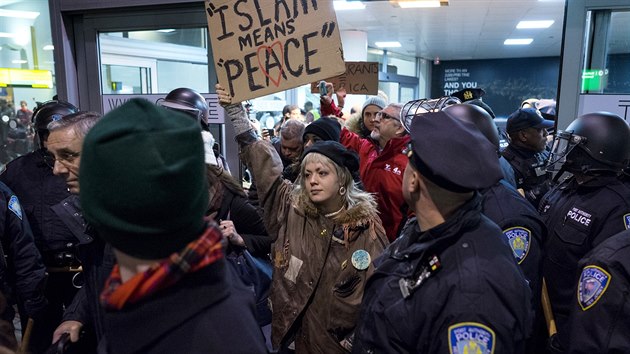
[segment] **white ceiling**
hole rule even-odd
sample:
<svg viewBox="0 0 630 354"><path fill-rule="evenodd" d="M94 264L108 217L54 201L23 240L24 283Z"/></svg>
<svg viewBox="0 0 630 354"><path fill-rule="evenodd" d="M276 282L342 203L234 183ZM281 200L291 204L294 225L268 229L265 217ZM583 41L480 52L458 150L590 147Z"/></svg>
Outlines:
<svg viewBox="0 0 630 354"><path fill-rule="evenodd" d="M387 1L363 1L367 9L336 11L337 17L341 30L358 30L368 32L368 47L375 47L374 41L399 41L403 47L387 49L391 52L433 60L438 57L442 60L462 60L500 58L560 56L565 0L450 0L449 5L438 8L402 9ZM554 24L548 29L516 29L516 25L523 20L555 20ZM533 43L525 46L506 46L502 43L508 38L533 38Z"/></svg>

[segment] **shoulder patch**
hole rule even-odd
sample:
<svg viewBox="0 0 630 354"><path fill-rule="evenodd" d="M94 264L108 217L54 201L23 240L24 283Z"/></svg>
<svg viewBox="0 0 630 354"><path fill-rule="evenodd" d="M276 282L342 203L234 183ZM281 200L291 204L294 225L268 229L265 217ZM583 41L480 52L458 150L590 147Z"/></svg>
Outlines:
<svg viewBox="0 0 630 354"><path fill-rule="evenodd" d="M583 268L579 281L577 292L578 303L584 312L593 306L594 306L603 295L607 289L612 279L611 275L601 267L593 265L589 265Z"/></svg>
<svg viewBox="0 0 630 354"><path fill-rule="evenodd" d="M449 348L451 354L469 354L473 353L478 354L494 354L495 338L495 334L493 330L482 324L474 322L462 322L451 326L448 328Z"/></svg>
<svg viewBox="0 0 630 354"><path fill-rule="evenodd" d="M625 229L630 229L630 213L624 215L624 221Z"/></svg>
<svg viewBox="0 0 630 354"><path fill-rule="evenodd" d="M526 258L530 249L531 235L531 231L528 229L523 227L517 226L518 227L513 227L503 230L503 233L507 240L513 252L515 258L519 264Z"/></svg>
<svg viewBox="0 0 630 354"><path fill-rule="evenodd" d="M9 200L8 205L8 209L12 211L21 221L22 219L22 211L18 198L14 195L12 195Z"/></svg>

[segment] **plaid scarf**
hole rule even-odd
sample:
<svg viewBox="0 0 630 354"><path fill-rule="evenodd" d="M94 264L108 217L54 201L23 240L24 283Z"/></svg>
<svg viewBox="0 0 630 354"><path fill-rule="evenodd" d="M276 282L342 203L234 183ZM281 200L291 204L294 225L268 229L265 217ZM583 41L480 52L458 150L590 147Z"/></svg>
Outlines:
<svg viewBox="0 0 630 354"><path fill-rule="evenodd" d="M174 253L168 258L152 266L147 271L137 274L123 284L118 264L116 264L106 283L100 298L102 305L108 309L120 310L128 304L133 304L163 289L170 287L186 274L194 272L223 258L223 254L221 242L222 236L217 227L208 227L199 239L191 242L180 252Z"/></svg>

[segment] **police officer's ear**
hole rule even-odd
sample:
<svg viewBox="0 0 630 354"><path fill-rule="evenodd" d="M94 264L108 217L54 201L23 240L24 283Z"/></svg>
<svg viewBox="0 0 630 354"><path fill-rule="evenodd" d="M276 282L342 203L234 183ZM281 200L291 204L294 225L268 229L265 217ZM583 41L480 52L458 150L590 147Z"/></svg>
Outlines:
<svg viewBox="0 0 630 354"><path fill-rule="evenodd" d="M409 191L410 196L420 192L421 185L422 181L419 172L409 164L408 164L405 170L405 174L407 174L408 178L404 178L402 184L403 182L403 190Z"/></svg>
<svg viewBox="0 0 630 354"><path fill-rule="evenodd" d="M522 129L516 133L517 136L519 141L524 143L524 142L528 141L528 138L527 129Z"/></svg>

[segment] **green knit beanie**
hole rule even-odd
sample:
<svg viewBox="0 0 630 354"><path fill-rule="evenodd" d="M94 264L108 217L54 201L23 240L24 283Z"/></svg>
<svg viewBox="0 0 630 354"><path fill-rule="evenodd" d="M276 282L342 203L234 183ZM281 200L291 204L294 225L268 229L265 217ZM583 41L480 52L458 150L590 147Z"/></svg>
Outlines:
<svg viewBox="0 0 630 354"><path fill-rule="evenodd" d="M140 259L161 259L181 250L189 243L200 236L204 228L204 213L208 203L207 183L205 173L203 144L199 124L181 113L161 108L143 99L132 99L119 107L109 112L86 135L83 146L80 168L80 198L85 218L97 231L99 236L124 253Z"/></svg>

